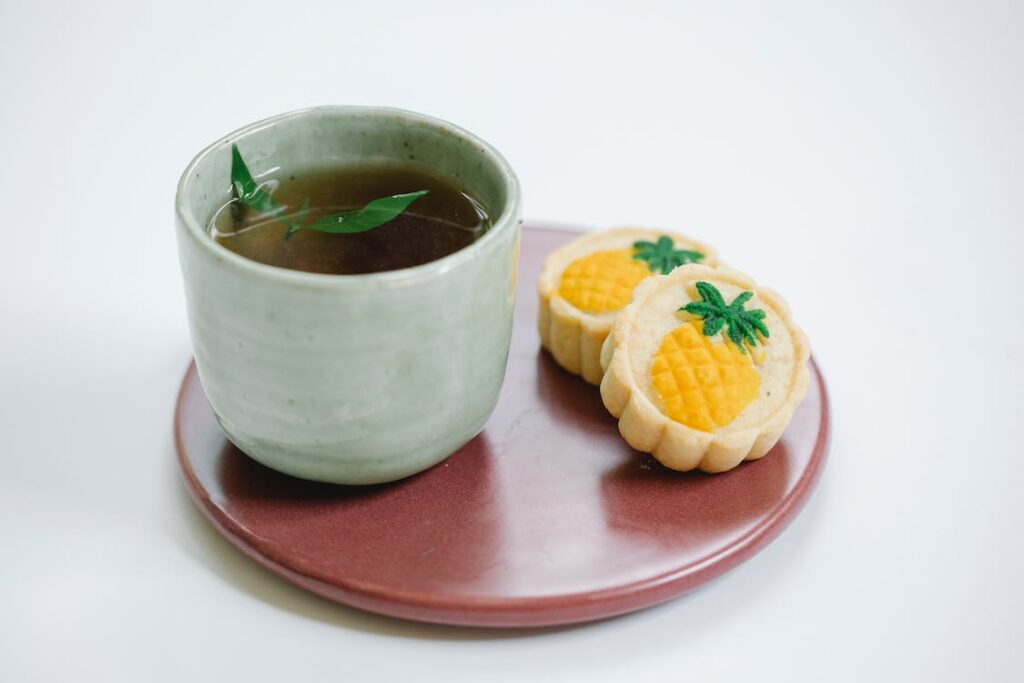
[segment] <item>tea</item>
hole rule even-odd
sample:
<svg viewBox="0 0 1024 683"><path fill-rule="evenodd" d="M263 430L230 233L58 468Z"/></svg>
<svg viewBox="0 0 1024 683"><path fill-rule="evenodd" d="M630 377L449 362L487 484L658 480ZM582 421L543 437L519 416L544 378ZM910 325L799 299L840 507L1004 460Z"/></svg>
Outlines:
<svg viewBox="0 0 1024 683"><path fill-rule="evenodd" d="M270 217L235 199L216 212L209 224L210 233L220 244L234 252L258 262L301 271L334 274L356 274L395 270L427 263L459 250L475 241L491 226L488 211L467 190L448 179L416 167L381 164L298 171L261 185L281 210ZM289 225L308 224L343 211L359 210L381 197L427 191L394 217L378 227L354 234L338 234L302 229L289 234Z"/></svg>

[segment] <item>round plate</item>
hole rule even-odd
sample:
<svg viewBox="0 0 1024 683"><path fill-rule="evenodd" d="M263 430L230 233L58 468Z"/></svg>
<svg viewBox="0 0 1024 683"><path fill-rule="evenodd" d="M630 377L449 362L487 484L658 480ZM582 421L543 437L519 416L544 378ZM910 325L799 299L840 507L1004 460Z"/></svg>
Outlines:
<svg viewBox="0 0 1024 683"><path fill-rule="evenodd" d="M518 297L508 369L500 400L483 432L441 464L409 479L386 485L350 487L307 482L275 472L248 458L223 437L192 365L185 376L175 413L177 450L186 485L205 516L241 551L282 578L329 599L378 613L435 623L511 627L551 625L587 621L638 610L695 588L752 556L781 532L806 502L823 468L829 437L829 407L823 379L813 360L809 393L777 446L762 459L718 475L673 472L628 447L619 436L615 420L604 410L598 390L560 369L538 345L536 283L543 256L578 234L560 229L529 228L523 231Z"/></svg>

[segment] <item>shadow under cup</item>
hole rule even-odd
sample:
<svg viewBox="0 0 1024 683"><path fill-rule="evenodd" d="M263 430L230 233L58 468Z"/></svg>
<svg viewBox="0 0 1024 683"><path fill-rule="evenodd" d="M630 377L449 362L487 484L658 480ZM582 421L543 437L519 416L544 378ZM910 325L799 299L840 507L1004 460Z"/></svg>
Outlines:
<svg viewBox="0 0 1024 683"><path fill-rule="evenodd" d="M323 107L287 114L248 126L211 145L192 161L179 183L176 207L178 245L195 359L203 387L227 437L249 456L276 470L307 479L344 484L380 483L406 477L440 462L479 432L492 412L503 381L511 333L521 211L518 183L508 163L490 146L462 129L425 116L387 108ZM256 177L271 178L278 169L344 166L391 161L415 165L453 178L483 202L493 219L492 227L477 242L437 260L413 268L360 275L327 275L289 270L251 261L217 244L205 229L210 217L230 199L231 144L238 143Z"/></svg>

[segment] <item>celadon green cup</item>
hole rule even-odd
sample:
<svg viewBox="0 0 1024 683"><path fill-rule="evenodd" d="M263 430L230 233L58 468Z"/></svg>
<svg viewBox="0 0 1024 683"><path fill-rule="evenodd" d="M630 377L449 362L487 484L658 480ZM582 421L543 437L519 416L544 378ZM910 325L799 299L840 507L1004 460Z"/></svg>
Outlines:
<svg viewBox="0 0 1024 683"><path fill-rule="evenodd" d="M225 434L242 451L270 468L298 477L331 483L370 484L391 481L428 469L479 433L495 406L504 376L511 335L521 216L520 190L512 168L493 147L465 130L430 117L396 109L332 106L295 111L244 127L204 149L189 165L179 181L176 200L177 239L195 360L203 388ZM289 270L249 260L217 244L205 228L216 210L230 200L231 145L237 142L257 180L263 183L288 170L387 162L418 165L456 179L487 206L494 224L477 242L433 262L401 270L355 275L326 275Z"/></svg>

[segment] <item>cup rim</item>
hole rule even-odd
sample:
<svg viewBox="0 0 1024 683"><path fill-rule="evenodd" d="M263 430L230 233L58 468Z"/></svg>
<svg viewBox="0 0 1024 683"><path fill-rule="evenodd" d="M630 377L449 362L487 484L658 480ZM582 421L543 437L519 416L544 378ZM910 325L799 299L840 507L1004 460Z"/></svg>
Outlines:
<svg viewBox="0 0 1024 683"><path fill-rule="evenodd" d="M414 285L453 269L472 258L481 250L519 222L520 189L518 179L506 159L489 143L463 128L442 119L395 107L344 105L321 105L291 111L266 118L236 129L207 146L194 157L184 170L178 182L175 200L176 217L200 247L219 260L242 271L292 284L337 287L360 286L379 283L394 286ZM218 244L208 233L187 204L195 169L210 155L246 135L289 119L307 116L319 112L399 117L429 126L467 140L476 146L497 168L507 188L507 197L502 212L494 220L490 229L475 242L440 258L420 265L394 270L357 274L335 274L306 272L263 263L242 256Z"/></svg>

